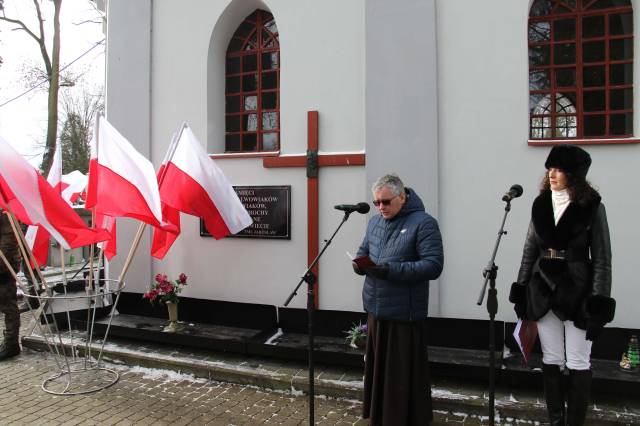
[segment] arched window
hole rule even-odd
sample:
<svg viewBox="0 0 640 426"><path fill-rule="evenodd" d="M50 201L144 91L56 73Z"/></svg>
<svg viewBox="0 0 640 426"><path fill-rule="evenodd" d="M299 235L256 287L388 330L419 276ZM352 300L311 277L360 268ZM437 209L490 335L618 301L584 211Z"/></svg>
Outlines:
<svg viewBox="0 0 640 426"><path fill-rule="evenodd" d="M633 13L630 0L534 0L529 15L528 39L529 43L530 139L594 139L629 137L633 132Z"/></svg>
<svg viewBox="0 0 640 426"><path fill-rule="evenodd" d="M234 34L228 46L226 55L225 114L225 152L238 152L274 151L279 149L280 130L279 109L279 72L280 66L278 32L275 21L271 13L263 10L256 10L242 22Z"/></svg>

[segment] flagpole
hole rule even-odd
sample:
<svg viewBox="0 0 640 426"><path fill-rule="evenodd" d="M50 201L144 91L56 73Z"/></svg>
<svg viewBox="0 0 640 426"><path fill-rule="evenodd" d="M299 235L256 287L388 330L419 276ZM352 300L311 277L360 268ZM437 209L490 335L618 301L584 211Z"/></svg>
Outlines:
<svg viewBox="0 0 640 426"><path fill-rule="evenodd" d="M9 205L7 203L7 210L5 214L7 214L19 248L25 262L24 262L30 274L32 281L36 287L37 292L37 281L34 274L34 268L35 268L46 290L48 287L40 270L37 262L31 251L26 243L22 234L17 228L17 221ZM30 259L33 263L33 267L31 266Z"/></svg>
<svg viewBox="0 0 640 426"><path fill-rule="evenodd" d="M119 277L119 286L122 283L131 263L139 244L147 224L143 222L139 225L137 233L132 243L129 253ZM184 121L179 132L172 139L162 164L167 164L173 157L177 148L177 145L185 127L188 125ZM158 186L160 187L166 175L166 166L162 171L161 175L158 178Z"/></svg>

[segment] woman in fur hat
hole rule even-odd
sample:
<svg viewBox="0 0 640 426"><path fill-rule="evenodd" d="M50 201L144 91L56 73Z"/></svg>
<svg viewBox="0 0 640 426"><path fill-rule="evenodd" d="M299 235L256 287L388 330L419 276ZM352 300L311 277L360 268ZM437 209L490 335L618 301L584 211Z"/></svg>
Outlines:
<svg viewBox="0 0 640 426"><path fill-rule="evenodd" d="M613 319L616 302L610 297L611 281L611 254L609 232L605 208L597 191L585 180L591 161L589 154L578 146L558 145L552 149L545 163L547 172L543 180L541 190L532 207L532 218L528 231L517 281L512 287L510 299L519 318L536 321L543 354L543 376L545 397L551 425L566 425L574 426L583 425L589 400L591 379L590 358L592 341L599 335L605 324ZM569 384L565 393L562 377L565 367L569 373Z"/></svg>

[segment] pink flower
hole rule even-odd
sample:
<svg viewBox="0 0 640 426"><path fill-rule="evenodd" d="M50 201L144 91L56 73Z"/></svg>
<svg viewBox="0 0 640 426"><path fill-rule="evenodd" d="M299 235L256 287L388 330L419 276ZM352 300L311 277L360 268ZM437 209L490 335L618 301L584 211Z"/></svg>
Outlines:
<svg viewBox="0 0 640 426"><path fill-rule="evenodd" d="M180 283L181 284L186 284L187 280L188 277L183 273L182 272L179 276L178 280Z"/></svg>

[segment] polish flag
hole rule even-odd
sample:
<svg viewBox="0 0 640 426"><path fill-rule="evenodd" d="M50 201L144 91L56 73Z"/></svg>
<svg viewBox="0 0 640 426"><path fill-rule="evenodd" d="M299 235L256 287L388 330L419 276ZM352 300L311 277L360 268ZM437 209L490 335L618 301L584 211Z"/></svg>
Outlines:
<svg viewBox="0 0 640 426"><path fill-rule="evenodd" d="M89 168L89 179L87 191L86 208L95 208L95 212L101 214L113 217L131 217L154 226L161 225L162 219L160 197L154 168L150 161L143 156L103 117L98 117L97 134L91 145L91 156Z"/></svg>
<svg viewBox="0 0 640 426"><path fill-rule="evenodd" d="M58 192L19 154L0 136L0 190L3 196L0 204L5 203L10 207L19 220L29 225L39 225L43 227L66 249L79 247L107 240L112 237L105 229L89 229L84 222L77 214L60 196Z"/></svg>
<svg viewBox="0 0 640 426"><path fill-rule="evenodd" d="M62 175L61 182L61 192L62 198L66 200L71 205L77 200L83 191L85 191L88 181L88 176L77 170L75 170L67 174Z"/></svg>
<svg viewBox="0 0 640 426"><path fill-rule="evenodd" d="M211 235L218 239L230 234L234 234L252 224L252 220L233 188L221 170L208 155L189 127L185 124L175 146L175 151L162 170L160 194L166 212L173 210L173 223L178 211L202 218L206 228ZM152 256L162 259L178 235L167 235L166 231L155 228L152 248ZM171 219L171 214L166 214L165 219Z"/></svg>
<svg viewBox="0 0 640 426"><path fill-rule="evenodd" d="M103 252L103 253L109 262L117 253L116 225L116 218L96 213L96 217L95 222L97 227L102 227L108 230L113 237L109 240L104 242L99 243L98 246Z"/></svg>
<svg viewBox="0 0 640 426"><path fill-rule="evenodd" d="M46 265L48 260L48 256L50 239L50 235L46 228L39 226L29 226L25 234L25 239L36 260L39 265ZM47 181L59 195L62 190L62 168L61 151L58 143L55 150L52 163L47 177ZM31 266L34 267L33 263Z"/></svg>

